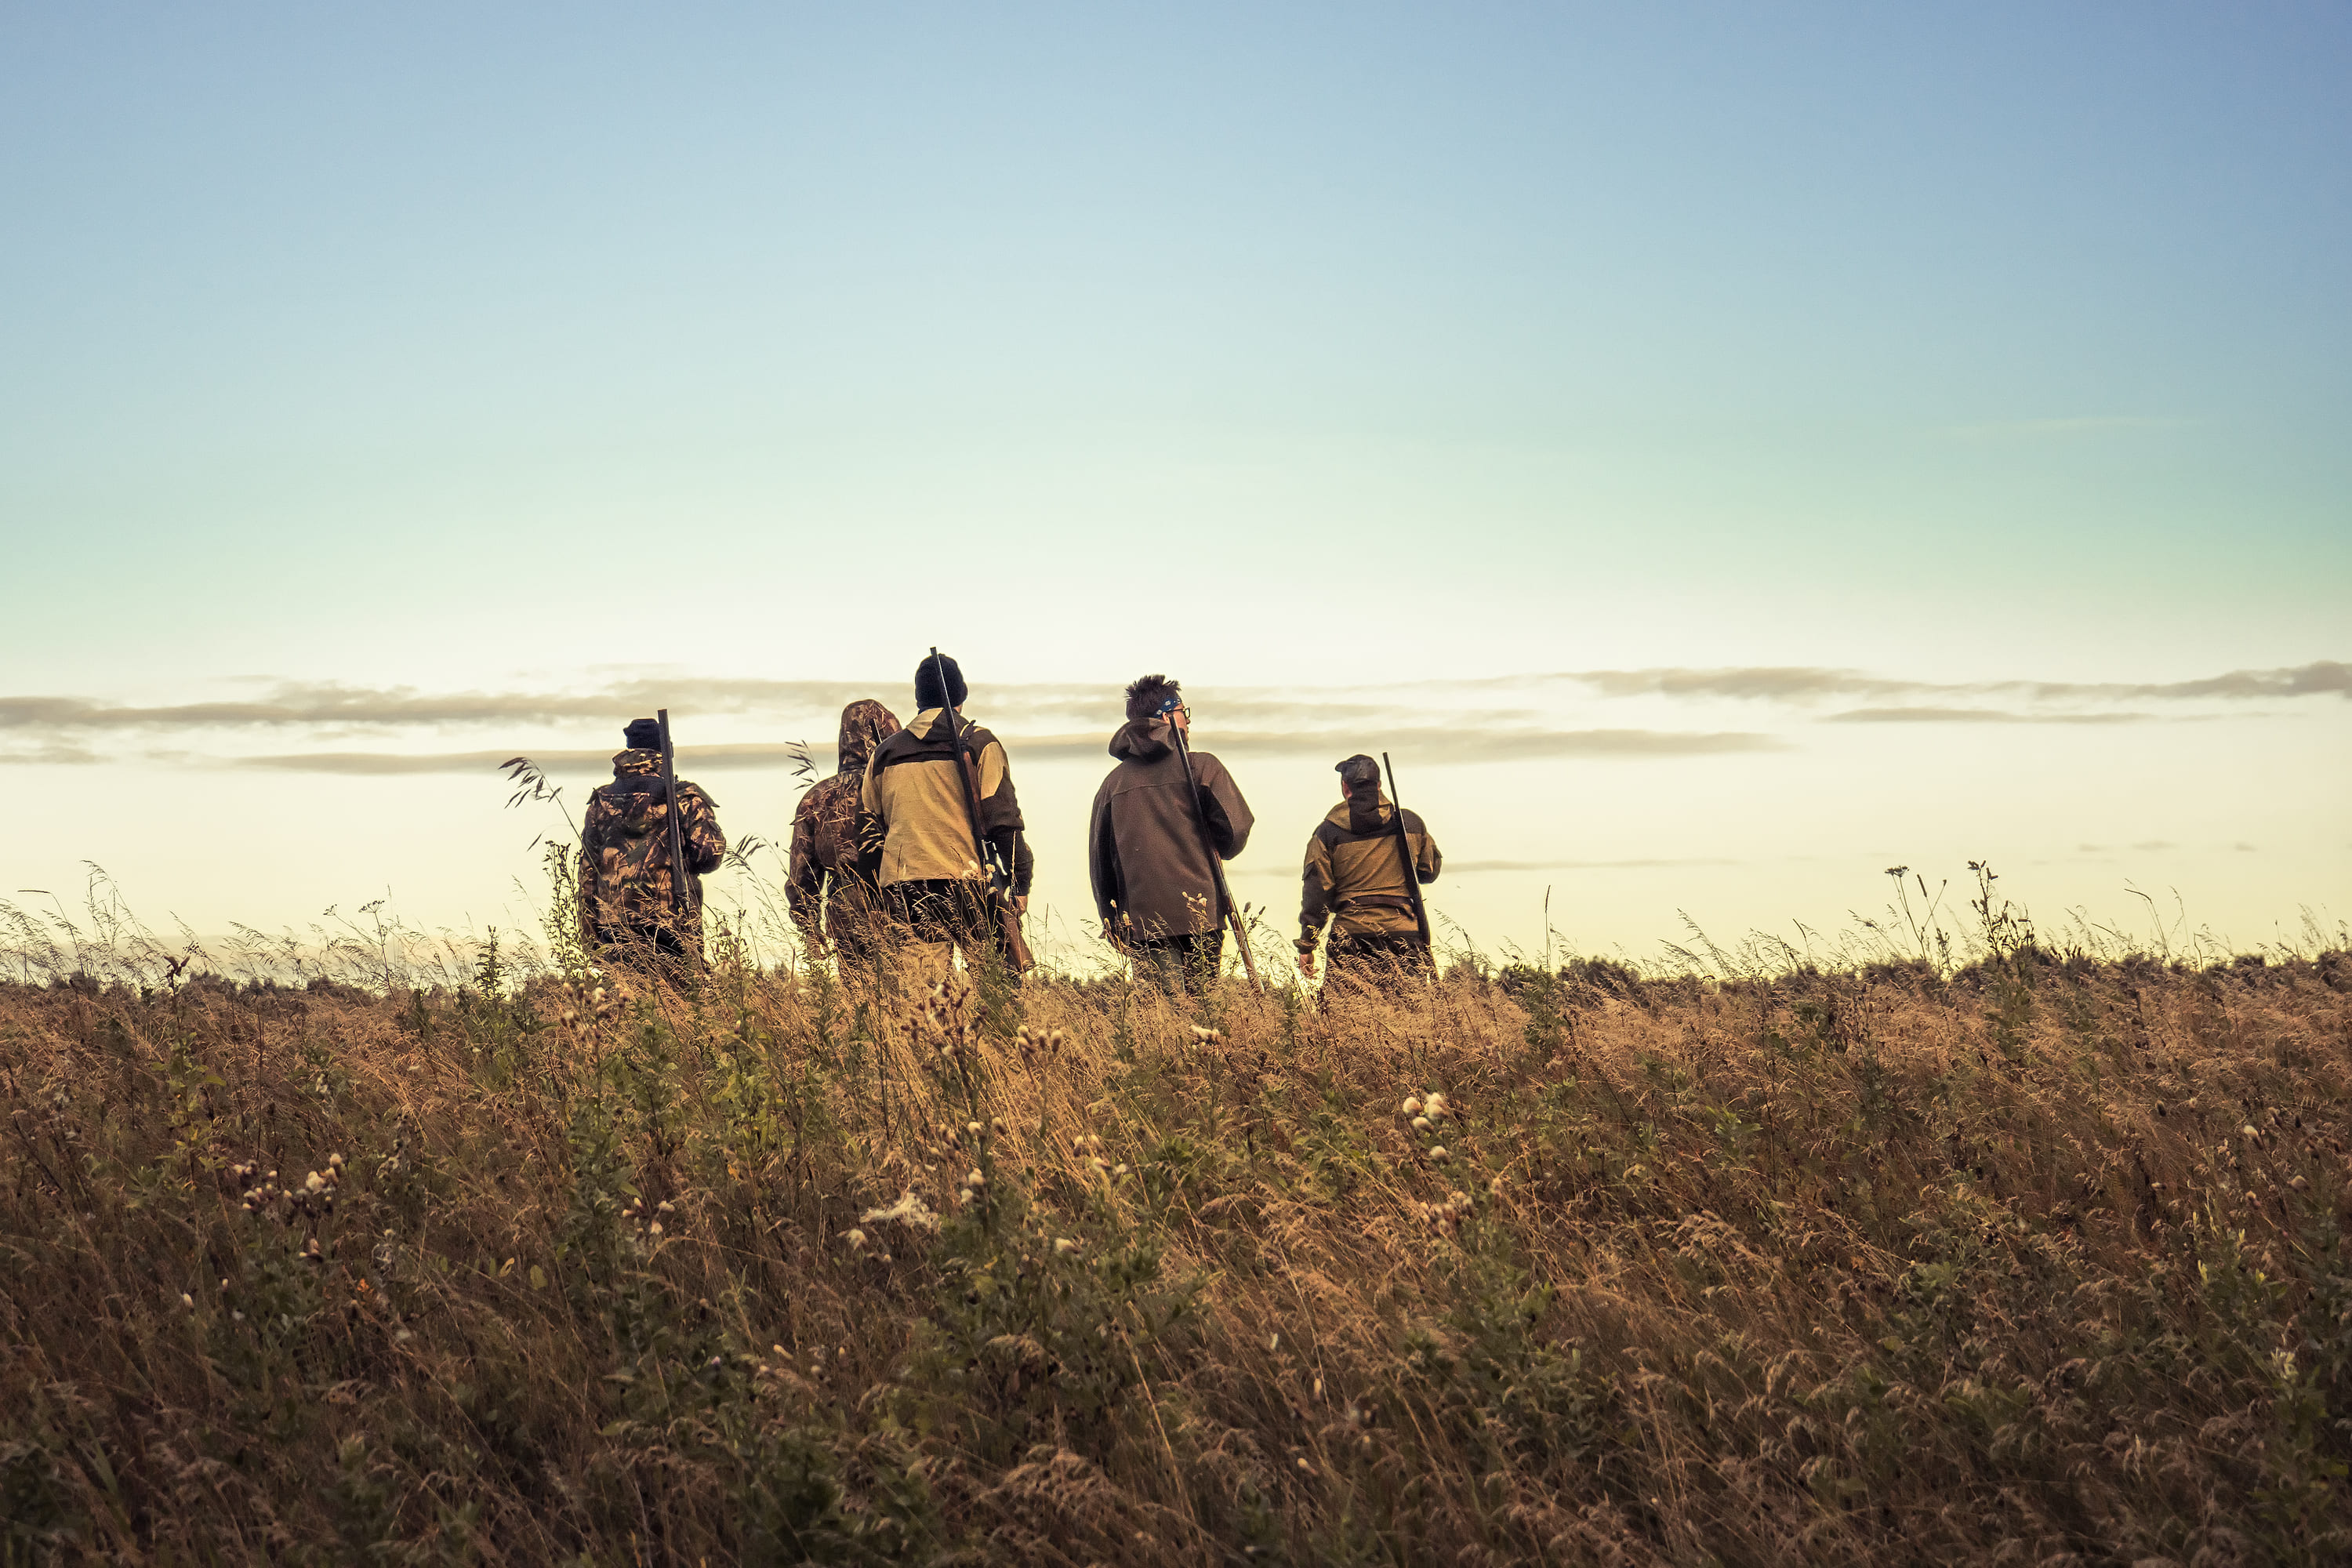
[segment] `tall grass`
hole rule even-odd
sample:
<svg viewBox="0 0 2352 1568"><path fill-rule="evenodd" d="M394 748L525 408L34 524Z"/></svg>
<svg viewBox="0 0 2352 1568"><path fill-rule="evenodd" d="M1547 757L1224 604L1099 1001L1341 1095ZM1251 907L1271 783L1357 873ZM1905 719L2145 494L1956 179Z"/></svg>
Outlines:
<svg viewBox="0 0 2352 1568"><path fill-rule="evenodd" d="M357 937L334 974L224 976L178 945L54 953L0 991L0 1552L10 1561L524 1563L1422 1563L2332 1562L2352 1552L2352 1275L2342 1245L2352 1129L2352 961L2336 950L2195 965L2120 952L2067 954L1991 921L1971 953L1721 952L1694 938L1690 973L1647 975L1609 962L1454 966L1437 984L1385 993L1225 990L1184 1005L1118 981L1039 976L1015 994L987 974L937 995L879 977L760 967L734 942L692 994L596 973L559 938L526 973L495 943L420 974Z"/></svg>

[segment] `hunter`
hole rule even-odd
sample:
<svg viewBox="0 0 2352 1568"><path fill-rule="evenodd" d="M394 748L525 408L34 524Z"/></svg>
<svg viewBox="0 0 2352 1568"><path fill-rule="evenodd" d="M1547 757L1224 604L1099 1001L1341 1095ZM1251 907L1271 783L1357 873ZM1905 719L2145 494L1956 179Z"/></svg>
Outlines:
<svg viewBox="0 0 2352 1568"><path fill-rule="evenodd" d="M625 749L614 755L614 780L590 794L582 833L578 887L583 937L599 960L664 971L676 979L699 967L704 956L701 877L719 868L727 846L711 800L698 786L683 780L677 781L679 837L687 870L680 889L673 874L669 829L671 802L663 780L662 729L653 719L636 719L625 727Z"/></svg>
<svg viewBox="0 0 2352 1568"><path fill-rule="evenodd" d="M831 952L845 963L870 963L878 942L879 895L876 884L861 870L857 832L860 794L870 758L877 746L902 728L895 716L880 700L862 700L846 705L840 715L835 773L808 788L794 811L785 890L791 917L811 953Z"/></svg>
<svg viewBox="0 0 2352 1568"><path fill-rule="evenodd" d="M1126 722L1112 737L1108 751L1119 762L1101 784L1091 812L1089 868L1097 912L1106 936L1171 995L1213 982L1221 970L1227 910L1213 855L1230 861L1244 848L1255 819L1230 773L1213 754L1191 750L1189 774L1180 746L1189 746L1190 713L1177 681L1149 674L1126 688Z"/></svg>
<svg viewBox="0 0 2352 1568"><path fill-rule="evenodd" d="M1403 812L1402 845L1397 831L1395 808L1380 788L1380 765L1371 757L1359 753L1337 764L1342 799L1310 837L1304 865L1300 935L1296 944L1301 973L1313 976L1318 941L1329 922L1328 964L1334 978L1348 973L1370 979L1429 967L1431 954L1415 916L1414 886L1406 880L1408 863L1418 884L1433 883L1441 869L1442 854L1416 813Z"/></svg>
<svg viewBox="0 0 2352 1568"><path fill-rule="evenodd" d="M1005 751L990 731L960 719L969 689L955 659L935 655L919 665L914 680L918 713L902 730L883 741L870 757L860 790L859 840L862 869L878 885L883 910L918 978L943 978L960 948L971 968L991 956L1018 973L1014 955L1007 952L992 900L990 874L975 846L975 833L984 837L994 858L1010 869L1009 886L1001 890L1015 921L1025 910L1034 868ZM959 751L974 760L980 811L976 826Z"/></svg>

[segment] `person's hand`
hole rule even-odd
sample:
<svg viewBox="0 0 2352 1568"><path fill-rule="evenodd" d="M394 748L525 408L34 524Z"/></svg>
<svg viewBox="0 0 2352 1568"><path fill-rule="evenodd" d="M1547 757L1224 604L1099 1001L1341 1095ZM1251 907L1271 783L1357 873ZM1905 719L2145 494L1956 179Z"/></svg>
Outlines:
<svg viewBox="0 0 2352 1568"><path fill-rule="evenodd" d="M1014 895L1011 900L1012 908L1017 918L1024 914L1028 900L1027 895Z"/></svg>
<svg viewBox="0 0 2352 1568"><path fill-rule="evenodd" d="M1315 978L1317 964L1317 955L1313 949L1308 949L1297 952L1297 966L1302 976L1310 979Z"/></svg>

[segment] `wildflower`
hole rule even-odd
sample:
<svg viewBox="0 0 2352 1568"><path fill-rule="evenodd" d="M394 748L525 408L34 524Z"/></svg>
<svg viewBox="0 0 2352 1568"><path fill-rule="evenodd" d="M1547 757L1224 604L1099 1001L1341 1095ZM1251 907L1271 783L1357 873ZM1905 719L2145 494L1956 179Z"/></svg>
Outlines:
<svg viewBox="0 0 2352 1568"><path fill-rule="evenodd" d="M318 1172L314 1171L307 1174L304 1184L304 1192L314 1194L323 1192L327 1184L325 1180Z"/></svg>
<svg viewBox="0 0 2352 1568"><path fill-rule="evenodd" d="M657 1203L656 1212L662 1215L670 1215L674 1213L673 1205L667 1200Z"/></svg>
<svg viewBox="0 0 2352 1568"><path fill-rule="evenodd" d="M912 1190L908 1188L897 1203L887 1207L877 1207L867 1210L861 1216L862 1222L869 1224L895 1221L917 1229L938 1230L940 1223L939 1218Z"/></svg>
<svg viewBox="0 0 2352 1568"><path fill-rule="evenodd" d="M1443 1121L1449 1115L1451 1108L1446 1097L1441 1092L1431 1092L1423 1104L1423 1113L1433 1121Z"/></svg>
<svg viewBox="0 0 2352 1568"><path fill-rule="evenodd" d="M195 1307L192 1294L184 1291L179 1298L184 1309L192 1310Z"/></svg>
<svg viewBox="0 0 2352 1568"><path fill-rule="evenodd" d="M1410 1118L1418 1116L1423 1109L1422 1101L1416 1097L1408 1097L1400 1106L1400 1114Z"/></svg>
<svg viewBox="0 0 2352 1568"><path fill-rule="evenodd" d="M1278 1350L1280 1340L1279 1332L1269 1333L1266 1344L1267 1352L1272 1353Z"/></svg>
<svg viewBox="0 0 2352 1568"><path fill-rule="evenodd" d="M862 1229L854 1228L845 1233L845 1239L853 1250L861 1249L866 1247L867 1240L866 1234Z"/></svg>
<svg viewBox="0 0 2352 1568"><path fill-rule="evenodd" d="M657 1237L664 1234L664 1226L656 1219L648 1227L648 1235Z"/></svg>
<svg viewBox="0 0 2352 1568"><path fill-rule="evenodd" d="M1223 1039L1221 1031L1212 1028L1198 1026L1194 1026L1192 1031L1196 1040L1203 1044L1214 1043Z"/></svg>
<svg viewBox="0 0 2352 1568"><path fill-rule="evenodd" d="M1116 1176L1123 1176L1129 1173L1129 1166L1123 1162L1115 1165L1112 1169L1112 1174Z"/></svg>
<svg viewBox="0 0 2352 1568"><path fill-rule="evenodd" d="M1442 1163L1450 1158L1450 1152L1443 1144L1433 1146L1428 1152L1431 1161Z"/></svg>
<svg viewBox="0 0 2352 1568"><path fill-rule="evenodd" d="M1415 1116L1412 1120L1411 1124L1413 1130L1418 1132L1426 1132L1430 1131L1433 1124L1426 1116Z"/></svg>
<svg viewBox="0 0 2352 1568"><path fill-rule="evenodd" d="M1067 1256L1079 1250L1079 1244L1071 1238L1058 1237L1054 1240L1054 1248L1057 1255Z"/></svg>
<svg viewBox="0 0 2352 1568"><path fill-rule="evenodd" d="M331 1152L328 1158L327 1164L331 1171L339 1172L343 1168L346 1163L343 1155L340 1152Z"/></svg>
<svg viewBox="0 0 2352 1568"><path fill-rule="evenodd" d="M977 1168L973 1168L966 1173L962 1184L965 1188L977 1190L985 1186L986 1179L982 1172Z"/></svg>
<svg viewBox="0 0 2352 1568"><path fill-rule="evenodd" d="M977 1136L983 1131L982 1123L973 1120L966 1124L966 1131L970 1134Z"/></svg>

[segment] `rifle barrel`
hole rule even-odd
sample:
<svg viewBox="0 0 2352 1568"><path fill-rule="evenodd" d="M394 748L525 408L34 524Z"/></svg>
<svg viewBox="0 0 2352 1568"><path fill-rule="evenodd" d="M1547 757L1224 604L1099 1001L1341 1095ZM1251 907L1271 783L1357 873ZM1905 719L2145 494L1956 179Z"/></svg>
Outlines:
<svg viewBox="0 0 2352 1568"><path fill-rule="evenodd" d="M1254 987L1263 990L1247 938L1246 931L1231 894L1219 855L1208 826L1204 801L1193 768L1184 732L1171 719L1171 731L1182 764L1203 849L1210 864L1214 889L1221 906L1221 920L1233 930L1246 975Z"/></svg>
<svg viewBox="0 0 2352 1568"><path fill-rule="evenodd" d="M682 920L688 911L686 879L689 872L683 859L680 805L675 773L674 747L667 708L656 710L660 733L667 833L675 911Z"/></svg>
<svg viewBox="0 0 2352 1568"><path fill-rule="evenodd" d="M1387 772L1395 835L1403 866L1405 884L1412 908L1419 933L1426 950L1433 951L1433 931L1420 887L1416 863L1404 824L1404 811L1396 786L1393 766L1384 751L1381 757Z"/></svg>
<svg viewBox="0 0 2352 1568"><path fill-rule="evenodd" d="M963 781L966 813L979 866L982 868L986 901L995 909L1008 960L1016 973L1034 966L1034 960L1020 930L1019 918L1011 902L1014 865L998 861L982 826L982 809L976 763L968 752L965 738L969 726L961 723L946 681L943 661L935 645L930 651L945 718L954 747L959 777Z"/></svg>

